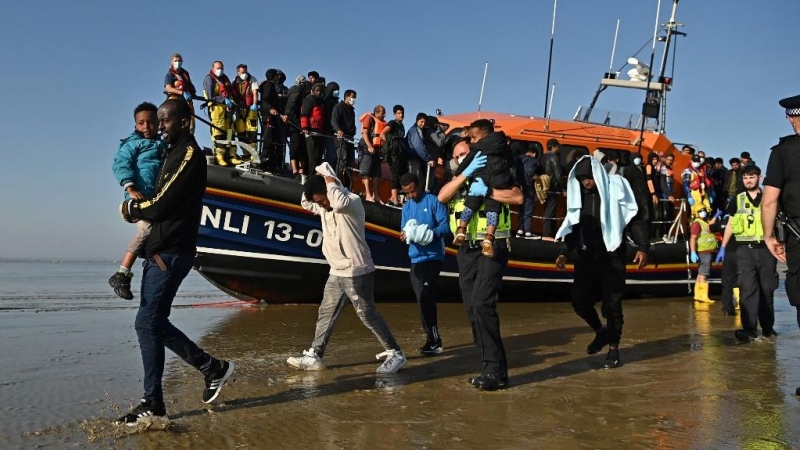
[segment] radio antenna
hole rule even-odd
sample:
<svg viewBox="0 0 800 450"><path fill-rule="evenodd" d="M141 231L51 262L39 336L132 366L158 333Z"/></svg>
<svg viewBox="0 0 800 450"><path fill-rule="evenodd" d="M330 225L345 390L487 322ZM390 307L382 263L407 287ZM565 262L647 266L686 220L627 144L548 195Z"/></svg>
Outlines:
<svg viewBox="0 0 800 450"><path fill-rule="evenodd" d="M549 93L551 73L553 52L554 39L554 35L556 16L557 0L554 0L553 13L550 42L549 55L546 88L546 96L544 106L544 115L547 116L547 111L549 99Z"/></svg>
<svg viewBox="0 0 800 450"><path fill-rule="evenodd" d="M483 76L483 80L481 86L480 95L478 105L478 110L480 113L483 98L485 85L488 69L488 60L485 64L485 67Z"/></svg>

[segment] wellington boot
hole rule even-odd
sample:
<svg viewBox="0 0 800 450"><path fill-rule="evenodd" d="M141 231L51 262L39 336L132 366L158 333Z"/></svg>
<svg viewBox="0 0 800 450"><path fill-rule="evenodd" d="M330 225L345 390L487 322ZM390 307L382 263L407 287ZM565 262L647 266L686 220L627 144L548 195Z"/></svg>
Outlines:
<svg viewBox="0 0 800 450"><path fill-rule="evenodd" d="M228 153L229 157L229 163L233 165L237 165L242 164L243 161L240 159L238 157L235 149L231 149Z"/></svg>
<svg viewBox="0 0 800 450"><path fill-rule="evenodd" d="M215 158L218 166L227 166L229 165L227 161L225 159L225 151L223 150L216 150L215 153Z"/></svg>
<svg viewBox="0 0 800 450"><path fill-rule="evenodd" d="M703 282L695 281L695 287L694 300L700 302L707 303L711 303L715 302L708 297L708 282Z"/></svg>
<svg viewBox="0 0 800 450"><path fill-rule="evenodd" d="M734 304L735 310L740 310L740 288L736 287L733 290Z"/></svg>

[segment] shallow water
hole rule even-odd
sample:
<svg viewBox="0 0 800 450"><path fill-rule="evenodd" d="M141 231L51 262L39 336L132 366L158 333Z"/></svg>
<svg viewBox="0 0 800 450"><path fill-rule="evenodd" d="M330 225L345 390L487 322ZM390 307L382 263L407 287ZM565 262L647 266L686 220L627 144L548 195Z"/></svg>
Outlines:
<svg viewBox="0 0 800 450"><path fill-rule="evenodd" d="M83 407L63 406L72 417L23 434L6 430L0 436L0 447L181 448L463 449L582 448L679 449L800 448L800 402L793 394L800 381L800 336L793 311L781 290L776 298L777 338L761 339L751 344L737 344L732 331L740 326L736 318L722 316L720 302L700 310L687 298L625 301L625 331L621 348L623 366L614 370L601 369L604 354L586 356L585 349L593 334L572 311L569 303L501 304L499 310L510 367L510 388L496 393L479 392L465 383L480 367L463 307L457 304L439 305L440 325L446 351L437 357L419 358L413 350L423 342L415 304L380 304L379 308L411 360L404 370L391 377L376 377L378 343L348 307L342 314L325 356L326 371L300 373L285 364L285 359L307 347L312 338L317 309L312 305L264 305L243 309L182 308L173 313L177 325L216 322L198 342L211 353L237 361L236 383L223 389L220 403L209 408L200 402L203 380L194 370L175 359L169 366L165 389L171 423L167 431L120 430L108 423L117 413L103 391L111 393L114 406L126 409L140 391L138 357L133 330L110 330L116 351L81 358L104 372L115 358L133 360L126 375L113 369L106 379L80 385L73 398L83 398ZM87 374L86 364L68 364L66 373ZM64 312L62 322L83 320ZM13 410L10 415L27 416L30 410ZM5 399L9 386L0 386L0 394ZM51 405L65 405L64 399L54 398ZM54 362L40 367L47 371L58 365ZM131 322L134 311L122 311Z"/></svg>

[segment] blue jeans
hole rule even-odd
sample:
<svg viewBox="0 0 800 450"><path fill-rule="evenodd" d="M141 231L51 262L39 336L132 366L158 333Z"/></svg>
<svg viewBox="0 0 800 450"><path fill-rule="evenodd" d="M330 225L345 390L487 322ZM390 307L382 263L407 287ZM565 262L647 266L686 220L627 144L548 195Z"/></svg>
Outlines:
<svg viewBox="0 0 800 450"><path fill-rule="evenodd" d="M195 258L195 254L160 254L167 270L162 270L152 257L143 261L143 267L141 287L141 300L135 323L135 327L140 347L144 371L144 398L154 403L163 403L162 380L165 362L165 347L169 349L206 376L210 376L217 372L221 366L220 362L206 353L170 322L169 318L172 302L181 283L191 269Z"/></svg>

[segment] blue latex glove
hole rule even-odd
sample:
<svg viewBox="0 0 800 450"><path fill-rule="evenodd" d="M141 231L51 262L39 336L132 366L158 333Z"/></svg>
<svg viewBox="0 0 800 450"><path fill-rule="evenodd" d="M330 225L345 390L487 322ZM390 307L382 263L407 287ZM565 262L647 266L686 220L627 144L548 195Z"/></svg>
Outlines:
<svg viewBox="0 0 800 450"><path fill-rule="evenodd" d="M227 108L232 108L233 104L230 99L227 99L227 97L224 101Z"/></svg>
<svg viewBox="0 0 800 450"><path fill-rule="evenodd" d="M718 220L722 218L723 214L723 210L717 210L717 212L714 217L714 218Z"/></svg>
<svg viewBox="0 0 800 450"><path fill-rule="evenodd" d="M477 152L474 158L470 164L463 170L462 175L468 178L477 170L481 168L485 167L486 163L487 157L480 152Z"/></svg>
<svg viewBox="0 0 800 450"><path fill-rule="evenodd" d="M186 101L191 101L192 99L192 95L188 92L184 91L183 93L183 97L184 97Z"/></svg>
<svg viewBox="0 0 800 450"><path fill-rule="evenodd" d="M468 193L469 196L480 197L484 197L489 189L480 177L471 184Z"/></svg>
<svg viewBox="0 0 800 450"><path fill-rule="evenodd" d="M693 206L694 206L695 202L693 198L690 196L688 196L687 199L687 201L690 207Z"/></svg>
<svg viewBox="0 0 800 450"><path fill-rule="evenodd" d="M718 263L723 262L725 257L725 253L726 253L725 247L721 247L715 259L715 262Z"/></svg>
<svg viewBox="0 0 800 450"><path fill-rule="evenodd" d="M696 251L692 251L690 256L690 260L692 263L696 263L699 261L699 257Z"/></svg>
<svg viewBox="0 0 800 450"><path fill-rule="evenodd" d="M258 105L255 104L250 107L251 112L252 111L258 111L259 109Z"/></svg>

